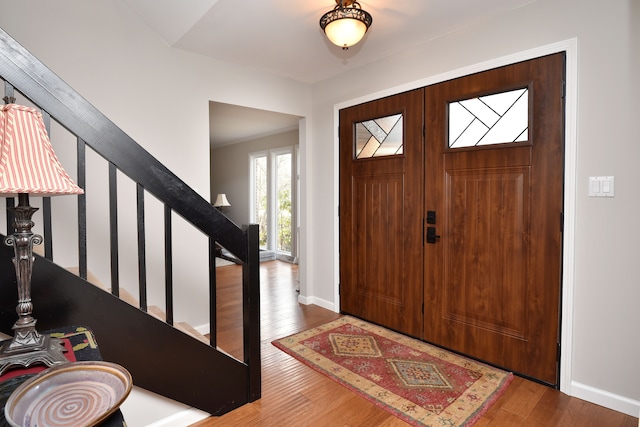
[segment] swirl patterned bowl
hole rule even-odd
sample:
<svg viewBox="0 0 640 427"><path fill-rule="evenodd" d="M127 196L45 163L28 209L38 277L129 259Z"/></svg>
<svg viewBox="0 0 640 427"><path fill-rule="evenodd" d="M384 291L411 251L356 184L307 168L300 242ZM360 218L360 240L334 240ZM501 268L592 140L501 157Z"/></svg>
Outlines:
<svg viewBox="0 0 640 427"><path fill-rule="evenodd" d="M16 427L63 427L94 426L103 421L118 408L130 393L132 386L132 378L129 372L121 366L110 362L93 361L89 362L75 362L49 368L26 381L15 390L9 398L5 406L5 416L10 425Z"/></svg>

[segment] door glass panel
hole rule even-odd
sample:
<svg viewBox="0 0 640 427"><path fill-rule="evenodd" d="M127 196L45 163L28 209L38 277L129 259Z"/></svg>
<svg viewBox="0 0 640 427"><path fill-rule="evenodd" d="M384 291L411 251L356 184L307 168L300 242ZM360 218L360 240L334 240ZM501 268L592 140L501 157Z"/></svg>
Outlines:
<svg viewBox="0 0 640 427"><path fill-rule="evenodd" d="M276 193L276 210L276 250L287 254L291 254L292 248L292 211L291 186L292 154L290 152L276 155L275 159Z"/></svg>
<svg viewBox="0 0 640 427"><path fill-rule="evenodd" d="M457 148L496 144L501 144L517 142L526 142L528 138L528 89L527 88L449 103L449 123L448 142L449 148Z"/></svg>
<svg viewBox="0 0 640 427"><path fill-rule="evenodd" d="M252 170L253 202L252 204L253 210L251 217L251 222L259 224L259 245L261 249L267 249L268 223L268 200L267 159L266 155L253 157L252 162L253 172Z"/></svg>
<svg viewBox="0 0 640 427"><path fill-rule="evenodd" d="M401 113L393 116L388 116L356 123L355 126L355 158L360 159L403 154L403 118Z"/></svg>

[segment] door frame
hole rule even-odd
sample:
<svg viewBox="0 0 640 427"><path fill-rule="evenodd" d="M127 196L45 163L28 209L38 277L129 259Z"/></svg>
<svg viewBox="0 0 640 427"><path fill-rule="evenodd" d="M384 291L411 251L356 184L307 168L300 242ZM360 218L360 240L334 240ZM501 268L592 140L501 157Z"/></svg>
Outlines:
<svg viewBox="0 0 640 427"><path fill-rule="evenodd" d="M566 52L565 126L564 193L564 223L562 253L562 283L560 323L561 354L560 359L560 391L571 396L573 344L573 327L575 272L575 229L577 170L577 113L578 43L577 38L573 38L472 65L353 99L334 105L333 117L334 161L334 201L333 205L334 231L334 268L333 272L334 282L334 312L340 312L339 277L339 217L338 213L339 199L339 110L345 108L392 95L475 73L555 53Z"/></svg>

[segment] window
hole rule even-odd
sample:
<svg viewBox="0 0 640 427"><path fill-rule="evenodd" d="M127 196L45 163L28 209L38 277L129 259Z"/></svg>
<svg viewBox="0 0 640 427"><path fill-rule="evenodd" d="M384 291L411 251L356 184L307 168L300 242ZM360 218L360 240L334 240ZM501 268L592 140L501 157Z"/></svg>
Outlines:
<svg viewBox="0 0 640 427"><path fill-rule="evenodd" d="M291 147L283 148L250 154L250 165L251 175L250 179L251 209L250 222L260 224L259 238L261 250L275 251L276 255L295 256L296 249L295 232L297 228L295 212L295 193L297 171L296 170L297 161L294 162L294 156L297 152Z"/></svg>
<svg viewBox="0 0 640 427"><path fill-rule="evenodd" d="M251 175L250 179L251 185L251 209L250 222L259 225L259 245L261 249L267 249L268 211L268 177L267 158L266 154L259 154L251 157Z"/></svg>
<svg viewBox="0 0 640 427"><path fill-rule="evenodd" d="M528 89L522 89L454 102L449 104L449 148L471 147L475 146L527 141L528 135Z"/></svg>
<svg viewBox="0 0 640 427"><path fill-rule="evenodd" d="M275 188L275 225L276 235L275 249L280 252L291 254L292 250L292 178L292 154L289 150L288 152L276 153L273 157L274 164Z"/></svg>
<svg viewBox="0 0 640 427"><path fill-rule="evenodd" d="M356 123L355 128L356 141L355 154L356 159L360 159L403 154L403 117L401 113L396 115L383 117Z"/></svg>

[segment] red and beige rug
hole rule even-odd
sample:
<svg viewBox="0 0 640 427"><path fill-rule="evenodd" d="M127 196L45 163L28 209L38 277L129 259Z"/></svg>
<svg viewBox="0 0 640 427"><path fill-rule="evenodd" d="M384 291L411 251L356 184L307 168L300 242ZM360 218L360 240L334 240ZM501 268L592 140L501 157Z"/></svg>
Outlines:
<svg viewBox="0 0 640 427"><path fill-rule="evenodd" d="M396 416L415 426L470 426L479 419L504 391L513 378L512 374L480 363L417 340L355 318L346 316L326 324L273 342L275 346L314 369L338 382Z"/></svg>

